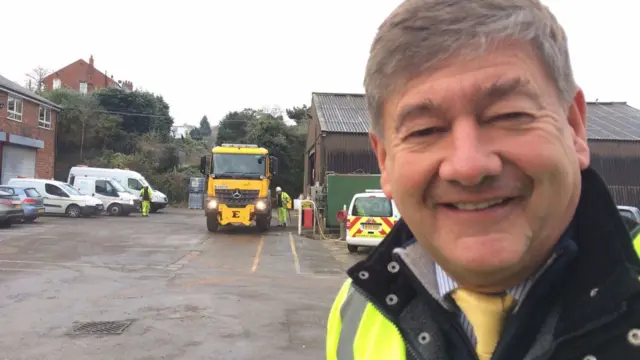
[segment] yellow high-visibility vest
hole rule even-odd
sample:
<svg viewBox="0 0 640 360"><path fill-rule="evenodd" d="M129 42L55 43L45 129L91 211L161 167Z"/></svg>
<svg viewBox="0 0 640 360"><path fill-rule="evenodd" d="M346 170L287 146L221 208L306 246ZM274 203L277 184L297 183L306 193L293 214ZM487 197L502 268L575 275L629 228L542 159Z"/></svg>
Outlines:
<svg viewBox="0 0 640 360"><path fill-rule="evenodd" d="M331 308L328 320L326 343L326 360L406 360L406 345L397 327L381 313L363 296L351 286L351 279L347 279L342 286Z"/></svg>
<svg viewBox="0 0 640 360"><path fill-rule="evenodd" d="M638 257L640 257L640 234L639 232L633 240L633 246Z"/></svg>

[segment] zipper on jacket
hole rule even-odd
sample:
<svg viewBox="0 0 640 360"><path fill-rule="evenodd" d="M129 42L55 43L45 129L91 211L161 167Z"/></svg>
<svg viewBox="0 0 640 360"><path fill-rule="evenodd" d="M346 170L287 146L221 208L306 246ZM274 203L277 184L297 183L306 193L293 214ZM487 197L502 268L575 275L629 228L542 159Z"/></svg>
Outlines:
<svg viewBox="0 0 640 360"><path fill-rule="evenodd" d="M391 318L391 316L378 305L376 301L363 290L355 284L353 283L350 285L362 296L377 309L379 313L383 315L402 336L402 337L406 339L406 337L400 329ZM409 356L410 354L410 359L420 360L422 359L412 347L410 342L405 341L405 347L407 350Z"/></svg>

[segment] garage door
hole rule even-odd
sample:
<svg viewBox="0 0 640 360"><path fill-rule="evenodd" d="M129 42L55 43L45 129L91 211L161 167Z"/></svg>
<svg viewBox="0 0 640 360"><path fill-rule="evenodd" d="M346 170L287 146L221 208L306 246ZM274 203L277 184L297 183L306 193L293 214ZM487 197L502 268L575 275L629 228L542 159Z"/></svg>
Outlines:
<svg viewBox="0 0 640 360"><path fill-rule="evenodd" d="M20 176L29 177L35 177L36 159L36 149L8 144L5 143L2 149L2 164L1 183L6 185L9 179Z"/></svg>

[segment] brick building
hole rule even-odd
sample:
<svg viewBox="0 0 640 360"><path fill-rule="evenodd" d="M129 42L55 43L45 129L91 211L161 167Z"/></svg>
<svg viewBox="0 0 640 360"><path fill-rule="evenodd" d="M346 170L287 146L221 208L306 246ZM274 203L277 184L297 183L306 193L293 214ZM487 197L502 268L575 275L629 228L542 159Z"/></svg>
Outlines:
<svg viewBox="0 0 640 360"><path fill-rule="evenodd" d="M54 174L55 156L56 125L57 115L61 109L58 105L11 81L0 75L0 182L5 185L9 179L19 176L43 178L53 178Z"/></svg>
<svg viewBox="0 0 640 360"><path fill-rule="evenodd" d="M114 80L113 75L109 76L95 68L93 56L90 56L89 63L82 58L48 75L43 81L44 89L50 90L51 89L66 88L74 90L85 94L89 94L97 90L104 88L116 88L123 89L127 91L133 91L133 84L129 81L118 81Z"/></svg>

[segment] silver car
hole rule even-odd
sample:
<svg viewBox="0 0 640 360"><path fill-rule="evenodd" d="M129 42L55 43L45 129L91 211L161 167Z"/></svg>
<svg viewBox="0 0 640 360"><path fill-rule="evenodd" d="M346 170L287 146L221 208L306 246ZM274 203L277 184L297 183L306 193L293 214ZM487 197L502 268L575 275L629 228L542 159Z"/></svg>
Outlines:
<svg viewBox="0 0 640 360"><path fill-rule="evenodd" d="M0 227L9 227L15 223L19 223L23 221L24 213L20 199L17 195L13 195L9 193L4 191L0 191Z"/></svg>

